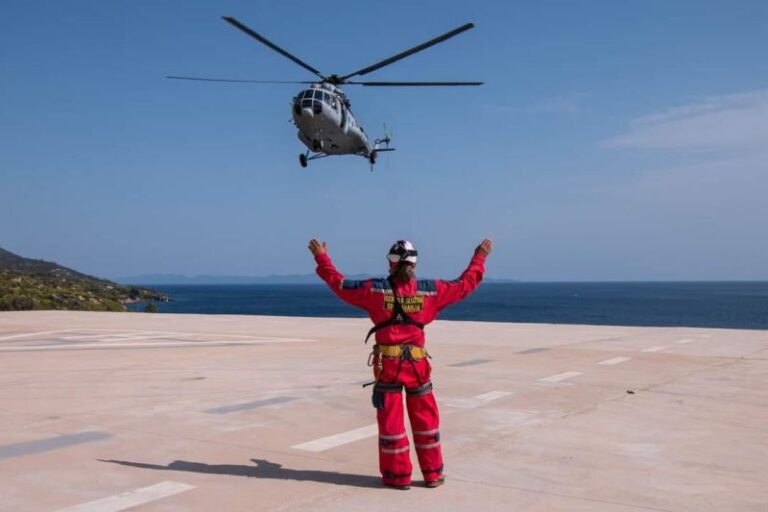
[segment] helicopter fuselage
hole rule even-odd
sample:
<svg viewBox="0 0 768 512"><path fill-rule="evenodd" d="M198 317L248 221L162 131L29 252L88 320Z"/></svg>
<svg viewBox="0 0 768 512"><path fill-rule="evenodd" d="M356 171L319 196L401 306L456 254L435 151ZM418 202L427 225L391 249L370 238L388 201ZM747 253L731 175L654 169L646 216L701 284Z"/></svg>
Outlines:
<svg viewBox="0 0 768 512"><path fill-rule="evenodd" d="M325 75L315 68L285 50L231 16L222 16L226 22L318 77L319 81L252 80L180 76L168 76L168 78L211 82L266 83L297 83L308 84L307 88L301 91L293 98L291 105L293 122L298 129L298 138L308 148L308 152L299 154L299 161L302 167L307 167L308 161L333 155L351 154L365 157L370 163L372 171L379 153L396 150L389 146L391 139L384 128L384 135L370 143L367 136L352 114L349 101L339 85L352 85L390 87L413 86L477 86L483 82L429 81L389 81L349 80L357 76L363 76L449 39L474 27L474 23L468 23L413 47L351 73L342 75L336 74Z"/></svg>
<svg viewBox="0 0 768 512"><path fill-rule="evenodd" d="M294 123L298 129L298 138L311 152L333 155L350 154L369 156L371 148L363 128L357 122L350 108L350 102L338 87L325 83L311 84L307 89L300 91L292 100L292 114Z"/></svg>

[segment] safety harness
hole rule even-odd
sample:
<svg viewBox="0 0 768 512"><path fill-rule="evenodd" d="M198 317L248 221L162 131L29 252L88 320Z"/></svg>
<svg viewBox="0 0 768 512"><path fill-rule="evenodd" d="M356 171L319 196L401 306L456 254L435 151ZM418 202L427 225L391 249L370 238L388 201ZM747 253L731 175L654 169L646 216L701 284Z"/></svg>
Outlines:
<svg viewBox="0 0 768 512"><path fill-rule="evenodd" d="M382 328L394 325L412 325L422 330L424 329L424 324L416 321L409 316L407 314L403 309L398 298L396 291L393 277L390 275L388 279L393 295L393 315L387 320L374 325L369 331L365 339L366 344L371 336L377 331Z"/></svg>
<svg viewBox="0 0 768 512"><path fill-rule="evenodd" d="M404 386L397 381L403 362L408 361L412 366L419 384L418 388L406 389L407 395L418 396L432 392L432 381L422 383L416 370L414 361L431 357L424 348L409 344L387 345L375 344L369 357L368 366L373 366L376 355L380 356L376 362L375 379L363 385L363 388L373 384L372 404L377 410L384 407L383 393L400 393ZM398 299L392 275L388 279L393 295L393 314L391 318L374 326L369 332L366 338L366 343L372 334L379 329L392 325L413 325L423 330L425 326L409 317L403 309ZM386 383L378 380L383 368L383 357L399 359L398 367L392 382Z"/></svg>
<svg viewBox="0 0 768 512"><path fill-rule="evenodd" d="M378 380L383 368L383 357L390 357L384 355L379 349L385 347L389 348L390 346L385 346L375 345L374 350L369 358L369 366L373 366L373 360L376 354L380 355L376 364L375 379L363 385L364 388L373 384L372 403L375 409L382 409L384 406L384 400L383 393L401 393L404 387L402 383L397 382L404 361L408 361L411 366L419 384L416 388L405 389L406 393L411 396L422 396L432 391L433 388L432 381L422 382L415 365L415 361L430 357L426 350L420 347L405 344L390 347L395 348L402 349L399 359L397 370L391 382L381 382ZM418 357L413 353L418 352Z"/></svg>

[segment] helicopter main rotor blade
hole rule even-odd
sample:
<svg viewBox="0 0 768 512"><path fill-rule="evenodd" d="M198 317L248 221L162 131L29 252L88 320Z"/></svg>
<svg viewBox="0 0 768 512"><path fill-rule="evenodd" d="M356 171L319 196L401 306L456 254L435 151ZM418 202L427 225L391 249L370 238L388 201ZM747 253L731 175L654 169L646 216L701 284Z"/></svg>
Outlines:
<svg viewBox="0 0 768 512"><path fill-rule="evenodd" d="M347 84L369 86L476 86L483 85L485 82L428 82L400 81L396 82L388 81L376 81L354 82L344 82Z"/></svg>
<svg viewBox="0 0 768 512"><path fill-rule="evenodd" d="M220 82L243 83L281 84L311 84L317 82L311 81L285 81L263 80L235 79L212 78L200 77L174 76L165 76L169 79L188 80L197 81Z"/></svg>
<svg viewBox="0 0 768 512"><path fill-rule="evenodd" d="M359 75L364 75L421 51L455 36L474 27L474 23L468 23L419 45L388 58L377 63L342 77L340 78L343 80Z"/></svg>
<svg viewBox="0 0 768 512"><path fill-rule="evenodd" d="M320 73L320 71L309 65L299 59L262 36L232 17L228 16L223 16L222 19L254 38L260 42L306 69L323 79L327 78Z"/></svg>

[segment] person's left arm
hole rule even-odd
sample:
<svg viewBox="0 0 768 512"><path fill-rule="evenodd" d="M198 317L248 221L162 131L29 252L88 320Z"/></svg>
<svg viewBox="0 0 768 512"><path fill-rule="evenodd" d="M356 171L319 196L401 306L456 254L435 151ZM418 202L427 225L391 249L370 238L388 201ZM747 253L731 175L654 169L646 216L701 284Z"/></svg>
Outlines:
<svg viewBox="0 0 768 512"><path fill-rule="evenodd" d="M465 298L477 288L482 280L485 272L485 262L488 255L492 250L493 242L489 239L485 239L477 246L469 264L458 279L453 281L437 280L437 309L440 310Z"/></svg>

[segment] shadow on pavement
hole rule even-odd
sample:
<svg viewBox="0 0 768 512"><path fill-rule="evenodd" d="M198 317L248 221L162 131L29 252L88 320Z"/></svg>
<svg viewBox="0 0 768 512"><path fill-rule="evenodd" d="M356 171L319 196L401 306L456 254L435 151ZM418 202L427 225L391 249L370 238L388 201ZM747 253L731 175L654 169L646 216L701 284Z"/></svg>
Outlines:
<svg viewBox="0 0 768 512"><path fill-rule="evenodd" d="M298 470L283 468L281 464L274 463L264 459L250 459L257 465L253 466L223 464L217 465L177 460L166 465L160 465L130 461L97 459L100 461L145 469L176 471L183 471L200 473L228 475L269 479L277 479L315 482L366 488L382 488L379 477L317 470Z"/></svg>

